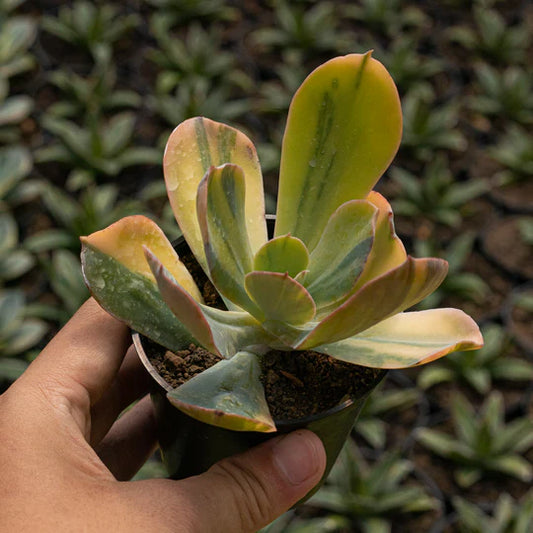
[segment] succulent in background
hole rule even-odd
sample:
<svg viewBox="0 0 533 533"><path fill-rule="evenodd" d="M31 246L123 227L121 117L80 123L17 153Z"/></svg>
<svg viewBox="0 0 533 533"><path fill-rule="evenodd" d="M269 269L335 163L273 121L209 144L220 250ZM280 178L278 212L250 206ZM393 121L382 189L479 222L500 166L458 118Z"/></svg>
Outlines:
<svg viewBox="0 0 533 533"><path fill-rule="evenodd" d="M481 303L490 291L489 286L478 274L465 270L465 264L473 252L475 237L474 232L465 232L452 240L444 250L438 250L434 242L430 240L417 240L414 247L417 254L430 254L445 258L449 266L448 274L446 278L437 290L423 300L418 307L423 310L439 304L446 298L452 296L457 296L463 299Z"/></svg>
<svg viewBox="0 0 533 533"><path fill-rule="evenodd" d="M267 238L262 177L254 146L245 135L232 128L198 116L179 125L169 138L163 162L170 202L189 247L225 303L227 310L205 306L197 285L160 229L148 219L140 216L126 218L101 231L83 238L82 260L85 277L94 296L104 308L142 334L171 350L178 350L186 343L195 342L224 359L169 393L169 401L189 415L212 424L236 430L276 431L260 379L261 359L272 349L291 351L313 350L350 363L377 368L398 368L426 363L457 349L475 349L483 345L479 329L469 316L456 309L403 312L434 291L446 276L447 262L433 258L415 259L407 255L393 228L391 207L383 197L371 189L395 156L401 138L401 109L395 85L383 66L368 54L351 54L330 60L311 73L293 97L284 137L274 238Z"/></svg>
<svg viewBox="0 0 533 533"><path fill-rule="evenodd" d="M417 383L421 388L426 389L443 382L463 382L467 384L480 394L488 394L492 386L492 382L497 380L526 381L533 380L533 364L523 359L506 355L508 340L502 327L495 324L489 324L481 329L486 343L480 350L469 352L457 352L433 365L426 367L419 373Z"/></svg>
<svg viewBox="0 0 533 533"><path fill-rule="evenodd" d="M427 86L420 86L408 92L403 101L404 123L404 134L401 147L419 159L425 161L433 158L435 151L440 150L453 150L462 151L466 149L466 139L457 127L459 119L458 106L454 101L435 107L435 97L432 90L428 90Z"/></svg>
<svg viewBox="0 0 533 533"><path fill-rule="evenodd" d="M533 478L533 466L522 454L533 446L533 422L526 417L516 419L506 424L502 394L494 390L487 398L478 413L463 395L456 393L451 400L451 412L455 436L429 428L418 428L417 439L420 443L434 453L456 463L454 477L460 487L469 487L489 473L496 473L514 477L528 484Z"/></svg>
<svg viewBox="0 0 533 533"><path fill-rule="evenodd" d="M475 29L465 25L454 27L449 30L449 39L455 42L491 61L503 65L518 63L524 60L530 41L530 34L525 22L519 25L510 26L499 12L495 9L487 9L482 6L474 6L473 11Z"/></svg>
<svg viewBox="0 0 533 533"><path fill-rule="evenodd" d="M157 9L152 18L160 18L169 28L177 24L182 24L203 19L218 21L231 21L237 18L239 13L238 9L230 6L223 0L146 0L144 1Z"/></svg>
<svg viewBox="0 0 533 533"><path fill-rule="evenodd" d="M453 505L457 513L457 522L458 530L462 533L524 533L533 530L533 491L529 490L519 501L514 500L510 494L505 493L501 494L495 503L491 514L487 514L482 508L457 495L452 498Z"/></svg>
<svg viewBox="0 0 533 533"><path fill-rule="evenodd" d="M414 465L408 460L404 459L396 452L385 452L374 462L367 461L353 442L349 441L345 446L326 483L308 502L309 505L316 506L339 515L349 517L358 530L368 532L377 531L390 532L392 523L398 520L399 515L407 513L419 513L439 509L439 502L427 494L420 485L406 482L414 471Z"/></svg>
<svg viewBox="0 0 533 533"><path fill-rule="evenodd" d="M491 157L506 168L496 175L496 182L501 185L524 182L533 176L533 135L517 125L512 125L508 129L497 145L489 150Z"/></svg>
<svg viewBox="0 0 533 533"><path fill-rule="evenodd" d="M406 5L405 0L361 0L360 2L343 5L342 15L363 22L365 27L389 36L399 36L401 32L409 28L418 28L428 23L428 18L422 10L410 5Z"/></svg>
<svg viewBox="0 0 533 533"><path fill-rule="evenodd" d="M42 320L27 316L27 308L24 295L21 290L0 288L0 381L13 381L26 369L27 361L20 356L35 346L47 332L48 326ZM18 355L18 359L13 358Z"/></svg>
<svg viewBox="0 0 533 533"><path fill-rule="evenodd" d="M37 32L37 24L35 20L28 16L11 16L0 17L0 80L4 81L16 75L33 68L35 64L35 59L28 51L35 39Z"/></svg>
<svg viewBox="0 0 533 533"><path fill-rule="evenodd" d="M40 163L54 162L67 165L71 169L67 181L67 188L73 190L91 185L103 177L113 177L126 168L134 166L154 164L160 160L160 152L155 148L133 145L136 118L133 112L121 112L108 119L89 117L85 126L80 126L73 121L46 114L42 120L42 126L54 136L51 143L35 151L35 162Z"/></svg>
<svg viewBox="0 0 533 533"><path fill-rule="evenodd" d="M476 69L476 74L482 93L469 99L471 108L484 115L495 116L507 120L528 124L533 121L533 101L531 73L524 69L517 67L508 67L502 73L486 64L481 64Z"/></svg>
<svg viewBox="0 0 533 533"><path fill-rule="evenodd" d="M116 5L110 4L104 4L100 5L83 0L78 0L70 6L64 5L59 7L57 17L51 16L44 16L42 20L43 29L61 39L90 53L95 61L110 57L112 53L112 45L139 24L139 18L136 14L123 15L119 13Z"/></svg>
<svg viewBox="0 0 533 533"><path fill-rule="evenodd" d="M392 203L395 214L411 217L420 217L432 222L444 224L455 228L459 227L462 221L462 211L469 201L481 196L488 191L489 185L487 181L480 179L472 179L465 181L455 180L445 156L440 154L425 165L420 177L416 176L410 172L399 167L393 167L389 173L399 187L399 191Z"/></svg>
<svg viewBox="0 0 533 533"><path fill-rule="evenodd" d="M298 57L315 55L324 51L344 52L353 44L351 36L346 32L339 29L339 18L335 4L328 2L322 2L316 3L310 7L287 2L286 0L275 0L275 13L276 21L273 26L261 28L252 33L253 42L268 49L278 47L282 49L285 54L296 53Z"/></svg>

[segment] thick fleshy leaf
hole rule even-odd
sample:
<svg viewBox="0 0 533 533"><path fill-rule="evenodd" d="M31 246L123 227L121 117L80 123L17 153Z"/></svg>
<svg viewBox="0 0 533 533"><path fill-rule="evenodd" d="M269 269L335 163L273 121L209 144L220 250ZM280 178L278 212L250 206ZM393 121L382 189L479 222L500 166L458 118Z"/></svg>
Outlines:
<svg viewBox="0 0 533 533"><path fill-rule="evenodd" d="M192 277L180 260L171 244L156 223L144 216L136 215L124 218L104 229L81 239L83 244L89 246L93 250L97 250L119 262L130 272L141 275L155 284L155 280L143 253L143 246L148 247L162 262L176 280L199 302L203 299Z"/></svg>
<svg viewBox="0 0 533 533"><path fill-rule="evenodd" d="M276 226L275 235L291 234L301 239L307 245L309 252L313 250L331 214L344 202L354 199L364 199L391 162L400 144L402 129L401 105L394 82L384 67L369 54L352 54L335 58L321 65L308 76L294 96L289 111L282 149Z"/></svg>
<svg viewBox="0 0 533 533"><path fill-rule="evenodd" d="M185 345L194 341L193 337L177 319L164 302L151 274L150 277L130 269L126 265L92 245L90 241L86 239L83 244L81 257L84 277L96 301L108 312L125 323L131 328L173 351L179 350Z"/></svg>
<svg viewBox="0 0 533 533"><path fill-rule="evenodd" d="M222 360L212 367L197 375L179 387L169 392L167 396L170 402L179 409L190 416L203 422L227 429L238 431L272 432L276 430L274 422L270 414L260 379L261 369L258 357L252 353L243 351L228 360Z"/></svg>
<svg viewBox="0 0 533 533"><path fill-rule="evenodd" d="M435 309L423 311L400 313L389 318L353 337L330 344L323 345L314 349L338 359L359 365L377 368L402 368L425 364L456 350L471 350L479 348L483 345L483 339L476 323L462 311L455 309Z"/></svg>
<svg viewBox="0 0 533 533"><path fill-rule="evenodd" d="M316 310L315 303L306 289L287 274L283 274L275 272L263 272L255 271L248 274L245 278L245 285L248 293L264 314L265 320L285 323L291 325L301 325L313 319Z"/></svg>
<svg viewBox="0 0 533 533"><path fill-rule="evenodd" d="M309 349L324 344L329 344L355 335L373 326L379 322L414 305L436 289L445 278L447 271L447 262L441 259L432 258L414 259L408 256L407 260L400 266L371 281L365 285L332 313L322 320L299 344L298 349Z"/></svg>
<svg viewBox="0 0 533 533"><path fill-rule="evenodd" d="M360 200L355 200L344 203L332 214L316 247L310 255L309 272L305 278L305 286L313 298L318 308L339 300L354 287L357 279L363 269L373 242L374 224L377 210L371 203Z"/></svg>
<svg viewBox="0 0 533 533"><path fill-rule="evenodd" d="M293 278L306 269L309 261L309 255L307 249L301 240L289 235L284 235L270 240L261 247L254 257L253 264L253 269L257 271L268 271L273 272L286 273Z"/></svg>
<svg viewBox="0 0 533 533"><path fill-rule="evenodd" d="M178 223L193 253L206 272L207 268L203 244L197 218L196 207L197 188L201 180L211 166L219 166L229 162L241 167L246 178L246 198L245 207L247 226L253 254L267 239L265 216L263 182L257 154L253 144L246 136L234 128L201 117L197 117L182 122L170 135L165 151L163 164L166 184L171 205Z"/></svg>
<svg viewBox="0 0 533 533"><path fill-rule="evenodd" d="M156 279L161 295L171 310L182 324L188 329L199 343L207 349L226 357L230 357L242 349L253 345L270 344L272 339L248 313L219 310L200 304L192 298L188 292L176 282L154 254L150 250L145 249L146 257Z"/></svg>
<svg viewBox="0 0 533 533"><path fill-rule="evenodd" d="M378 210L375 226L375 232L372 247L363 271L354 289L355 291L369 281L378 277L390 270L399 266L406 260L407 256L403 243L396 234L394 226L392 208L386 199L380 194L372 190L367 197L366 200L374 205Z"/></svg>
<svg viewBox="0 0 533 533"><path fill-rule="evenodd" d="M219 292L225 299L254 314L255 306L244 289L244 276L252 270L252 254L246 229L245 208L245 178L241 168L230 163L219 167L211 167L198 187L197 204L198 219L202 236L209 277Z"/></svg>

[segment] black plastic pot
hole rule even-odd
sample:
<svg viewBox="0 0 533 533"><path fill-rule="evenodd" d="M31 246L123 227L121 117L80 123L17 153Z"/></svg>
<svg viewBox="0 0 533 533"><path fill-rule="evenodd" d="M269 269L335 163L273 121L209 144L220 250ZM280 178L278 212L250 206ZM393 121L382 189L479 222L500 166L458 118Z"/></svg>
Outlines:
<svg viewBox="0 0 533 533"><path fill-rule="evenodd" d="M317 490L331 469L367 397L383 378L386 372L380 372L370 390L366 388L360 396L352 398L325 412L302 419L293 421L275 420L277 431L273 433L247 432L232 431L220 428L198 421L181 412L168 401L166 395L172 388L158 373L147 356L143 346L143 338L137 333L133 333L133 341L142 362L152 377L154 385L151 396L155 410L158 429L158 436L163 462L171 478L180 479L202 473L219 460L248 449L260 443L284 433L303 428L311 430L321 438L327 454L327 464L325 473L321 482L307 497Z"/></svg>

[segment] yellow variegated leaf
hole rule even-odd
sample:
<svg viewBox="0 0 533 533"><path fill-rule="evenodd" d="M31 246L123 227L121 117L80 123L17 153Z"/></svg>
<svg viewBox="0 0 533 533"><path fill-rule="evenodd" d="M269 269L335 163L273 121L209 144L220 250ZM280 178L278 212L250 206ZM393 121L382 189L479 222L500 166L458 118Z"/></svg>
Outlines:
<svg viewBox="0 0 533 533"><path fill-rule="evenodd" d="M476 323L461 310L447 308L397 314L350 338L315 348L319 352L327 354L335 358L355 364L377 368L393 369L425 364L454 351L474 350L483 346L483 338Z"/></svg>
<svg viewBox="0 0 533 533"><path fill-rule="evenodd" d="M354 199L364 199L391 162L400 144L402 128L401 106L394 82L384 67L369 54L352 54L335 58L321 65L309 75L295 94L290 107L282 148L277 215L275 234L281 235L289 233L303 241L311 252L314 248L331 214L344 202Z"/></svg>
<svg viewBox="0 0 533 533"><path fill-rule="evenodd" d="M229 162L242 167L246 180L246 198L245 207L247 226L253 254L267 239L265 218L263 180L255 148L251 141L241 132L226 125L201 117L196 117L181 123L172 133L167 143L163 162L165 179L170 202L177 221L192 251L206 272L207 268L202 240L196 212L196 199L198 184L211 166L219 166Z"/></svg>
<svg viewBox="0 0 533 533"><path fill-rule="evenodd" d="M155 283L155 280L144 255L143 246L148 247L159 259L176 280L198 301L202 301L201 295L192 277L179 258L173 247L157 224L146 217L139 215L124 218L102 230L81 238L81 242L91 247L114 259L134 273L141 274Z"/></svg>

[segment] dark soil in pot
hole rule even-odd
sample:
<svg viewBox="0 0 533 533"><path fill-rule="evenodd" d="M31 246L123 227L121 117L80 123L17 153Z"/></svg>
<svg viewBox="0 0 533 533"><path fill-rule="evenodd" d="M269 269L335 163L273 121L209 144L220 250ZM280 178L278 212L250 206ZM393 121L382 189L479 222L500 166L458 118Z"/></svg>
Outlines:
<svg viewBox="0 0 533 533"><path fill-rule="evenodd" d="M308 417L328 410L340 404L347 399L367 394L385 373L383 370L368 368L336 360L328 356L311 351L295 352L273 351L264 356L262 379L268 404L273 418L277 420L295 420ZM193 344L175 354L144 338L143 343L147 356L160 375L171 387L175 388L219 361L221 357Z"/></svg>

